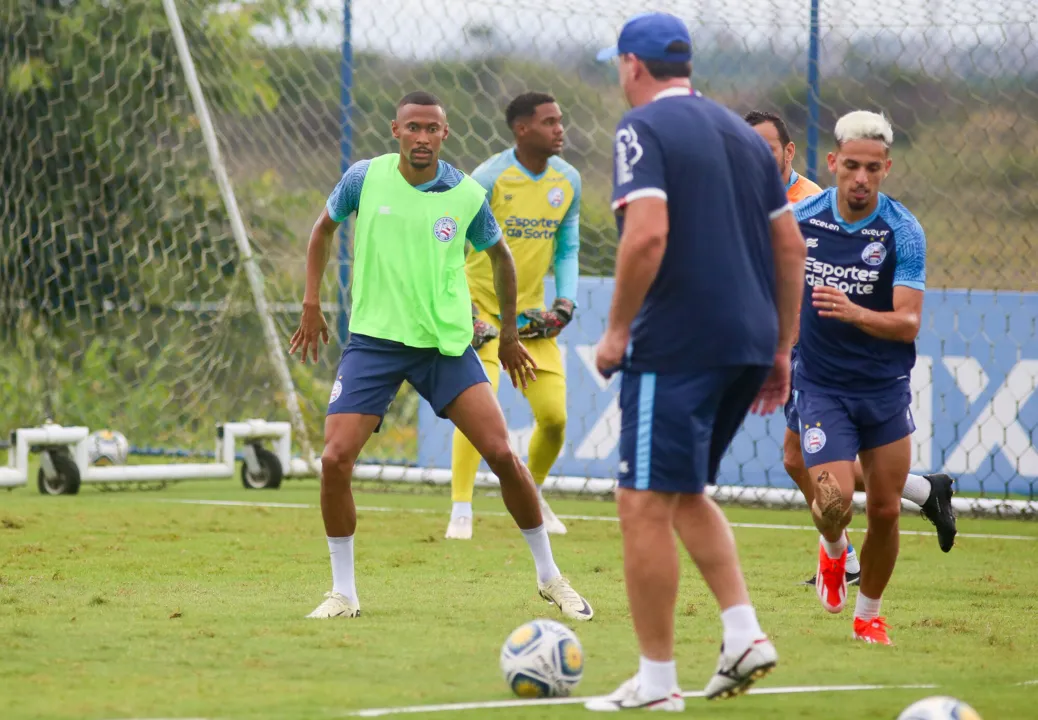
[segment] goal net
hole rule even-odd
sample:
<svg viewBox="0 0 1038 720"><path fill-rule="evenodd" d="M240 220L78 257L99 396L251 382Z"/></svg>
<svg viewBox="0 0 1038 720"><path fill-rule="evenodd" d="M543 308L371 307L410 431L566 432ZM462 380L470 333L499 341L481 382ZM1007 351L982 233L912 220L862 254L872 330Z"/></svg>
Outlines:
<svg viewBox="0 0 1038 720"><path fill-rule="evenodd" d="M593 371L592 356L608 307L617 238L609 205L613 127L625 109L614 66L594 62L595 50L612 42L626 14L662 7L686 19L694 36L694 83L738 112L759 109L781 112L792 130L799 173L815 162L820 184L829 184L825 160L836 116L857 107L883 110L895 123L894 169L884 189L910 206L928 232L928 288L914 375L914 470L948 473L958 478L960 497L1028 499L1038 490L1038 303L1034 241L1038 212L1038 8L1010 0L880 0L865 17L847 0L821 0L816 55L812 57L808 0L670 2L403 0L175 0L214 129L219 159L206 146L203 123L163 3L153 0L0 2L0 181L0 432L53 421L122 431L138 453L191 454L211 450L215 424L240 419L296 420L294 442L320 451L324 412L343 340L349 283L348 222L321 291L333 338L315 366L286 360L300 412L296 419L280 367L298 319L309 230L346 163L395 149L388 127L400 95L426 89L442 98L452 131L442 156L467 172L511 141L502 115L509 98L528 89L553 92L566 114L566 158L582 172L580 305L576 321L561 336L569 384L567 437L554 486L583 493L609 491L616 467L618 381L606 382ZM364 456L364 476L444 483L449 476L451 429L405 386ZM796 496L766 491L792 488L781 464L782 416L748 419L722 466L720 484L732 499L784 502ZM216 181L219 161L226 168L279 342L266 336L227 198ZM524 452L533 421L521 398L507 386L500 393L516 446ZM816 119L807 78L811 64L819 71Z"/></svg>

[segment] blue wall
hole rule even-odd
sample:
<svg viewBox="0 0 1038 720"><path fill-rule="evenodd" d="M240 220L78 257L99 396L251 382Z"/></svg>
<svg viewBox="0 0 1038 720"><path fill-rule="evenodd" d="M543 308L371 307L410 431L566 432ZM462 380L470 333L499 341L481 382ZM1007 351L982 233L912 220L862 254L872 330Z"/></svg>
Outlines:
<svg viewBox="0 0 1038 720"><path fill-rule="evenodd" d="M1038 294L935 290L926 293L923 328L917 343L918 358L912 381L915 396L913 410L918 427L913 439L913 469L918 472L944 471L960 479L960 490L981 490L996 494L1038 490L1038 391ZM613 286L612 278L581 278L577 319L560 337L568 379L568 411L567 442L552 474L605 478L615 478L619 417L615 400L619 387L619 374L608 383L593 371L593 350L605 324ZM766 418L749 416L721 467L719 484L793 486L780 464L784 421L780 412ZM422 401L419 419L419 464L424 467L449 468L451 424L435 417L427 403ZM520 394L504 379L499 396L517 446L524 455L533 418ZM550 277L546 296L555 297Z"/></svg>

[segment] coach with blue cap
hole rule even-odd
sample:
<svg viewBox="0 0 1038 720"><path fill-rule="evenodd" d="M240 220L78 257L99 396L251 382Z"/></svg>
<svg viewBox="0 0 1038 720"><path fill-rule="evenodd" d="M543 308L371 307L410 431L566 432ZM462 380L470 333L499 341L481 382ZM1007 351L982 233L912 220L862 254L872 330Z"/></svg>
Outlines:
<svg viewBox="0 0 1038 720"><path fill-rule="evenodd" d="M637 674L609 695L586 702L587 709L606 712L633 709L680 712L685 708L674 659L674 616L680 568L674 531L698 567L719 605L723 632L721 656L703 694L709 699L737 696L776 666L778 654L758 622L739 563L737 549L725 516L704 490L716 481L720 463L750 409L770 415L789 397L790 355L804 285L805 243L793 218L777 163L763 139L738 115L691 88L691 39L684 22L671 14L655 13L634 16L621 29L616 46L597 54L601 60L619 57L619 81L631 108L618 123L613 141L614 167L612 202L620 238L616 253L616 275L607 326L595 352L595 366L604 377L621 370L617 508L624 545L624 576L640 656Z"/></svg>
<svg viewBox="0 0 1038 720"><path fill-rule="evenodd" d="M679 77L688 78L691 74L692 51L690 34L684 22L675 16L667 13L642 13L629 19L622 28L616 45L602 50L597 55L597 60L602 62L627 55L632 55L645 63L652 76Z"/></svg>

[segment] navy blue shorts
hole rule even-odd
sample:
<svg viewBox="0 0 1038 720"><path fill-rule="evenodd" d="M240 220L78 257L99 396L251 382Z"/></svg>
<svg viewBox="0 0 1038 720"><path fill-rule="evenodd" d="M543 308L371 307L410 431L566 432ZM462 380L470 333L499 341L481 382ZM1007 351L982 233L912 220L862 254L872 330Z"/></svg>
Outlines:
<svg viewBox="0 0 1038 720"><path fill-rule="evenodd" d="M794 433L799 434L800 428L799 416L796 407L796 391L792 390L784 408L784 412L787 429Z"/></svg>
<svg viewBox="0 0 1038 720"><path fill-rule="evenodd" d="M801 444L805 463L808 468L835 461L853 461L859 453L894 442L912 434L915 426L910 407L911 391L900 390L875 397L861 398L844 396L808 390L799 390L796 394L796 410L799 416Z"/></svg>
<svg viewBox="0 0 1038 720"><path fill-rule="evenodd" d="M475 350L470 346L458 357L444 355L434 348L413 348L397 342L353 334L342 355L328 405L327 415L350 413L383 416L405 380L428 402L439 417L445 417L445 408L463 391L476 384L489 381Z"/></svg>
<svg viewBox="0 0 1038 720"><path fill-rule="evenodd" d="M702 493L707 484L714 484L720 463L771 368L755 366L710 368L696 373L666 374L624 372L620 392L621 425L619 486L631 489L694 494Z"/></svg>

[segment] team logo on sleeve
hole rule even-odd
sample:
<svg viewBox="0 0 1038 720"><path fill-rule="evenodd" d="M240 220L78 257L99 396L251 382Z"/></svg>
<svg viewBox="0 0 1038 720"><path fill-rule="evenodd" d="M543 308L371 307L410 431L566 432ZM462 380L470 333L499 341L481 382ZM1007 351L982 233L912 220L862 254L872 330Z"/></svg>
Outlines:
<svg viewBox="0 0 1038 720"><path fill-rule="evenodd" d="M804 434L803 439L804 451L810 454L814 454L820 451L825 446L826 440L826 436L823 430L817 427L807 429Z"/></svg>
<svg viewBox="0 0 1038 720"><path fill-rule="evenodd" d="M615 151L616 183L619 187L634 180L633 168L643 155L643 149L639 142L637 133L632 125L629 124L616 132L615 139Z"/></svg>
<svg viewBox="0 0 1038 720"><path fill-rule="evenodd" d="M872 242L866 246L862 253L862 260L867 264L871 266L877 266L882 264L887 254L887 250L883 243L879 242Z"/></svg>
<svg viewBox="0 0 1038 720"><path fill-rule="evenodd" d="M342 385L340 380L336 380L332 388L329 400L329 405L333 403L340 397L342 390Z"/></svg>
<svg viewBox="0 0 1038 720"><path fill-rule="evenodd" d="M558 187L554 187L549 190L547 197L549 204L554 208L559 208L563 203L565 199L565 195L562 189Z"/></svg>
<svg viewBox="0 0 1038 720"><path fill-rule="evenodd" d="M446 243L451 241L456 235L458 230L457 222L451 217L445 216L440 218L434 223L433 234L438 241Z"/></svg>

